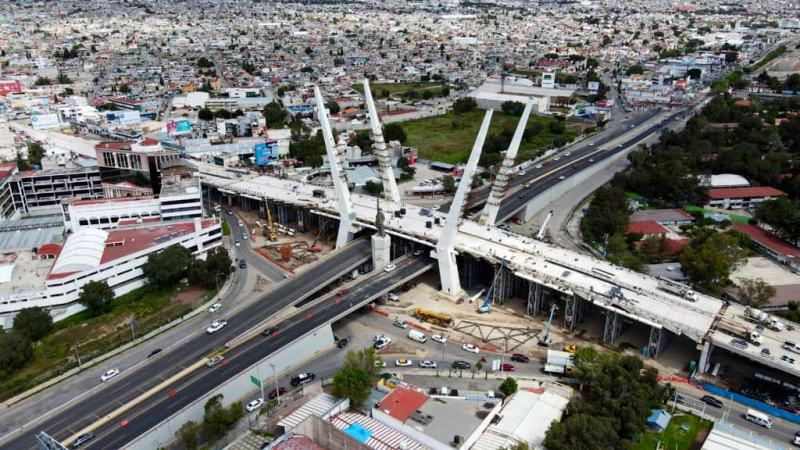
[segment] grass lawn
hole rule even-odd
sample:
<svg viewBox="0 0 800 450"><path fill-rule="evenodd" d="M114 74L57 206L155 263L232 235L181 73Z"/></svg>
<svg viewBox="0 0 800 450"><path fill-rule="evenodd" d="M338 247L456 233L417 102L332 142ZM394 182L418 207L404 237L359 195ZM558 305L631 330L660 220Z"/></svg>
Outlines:
<svg viewBox="0 0 800 450"><path fill-rule="evenodd" d="M442 115L400 123L408 136L405 144L418 148L419 157L454 164L467 160L484 115L484 110L476 110L468 113L458 114L452 112ZM517 158L518 162L530 159L544 151L550 144L555 135L551 134L548 125L557 119L532 114L529 118L529 122L540 122L543 130L527 142L522 142ZM495 110L493 115L489 134L496 133L504 129L515 129L519 118ZM567 131L563 134L571 140L580 132L580 125L567 122Z"/></svg>
<svg viewBox="0 0 800 450"><path fill-rule="evenodd" d="M44 338L35 346L33 356L25 367L0 381L0 400L5 400L77 366L74 344L76 345L82 361L86 361L112 350L132 340L130 321L134 316L138 323L135 334L139 337L189 312L215 294L200 288L190 288L180 286L173 289L161 292L152 292L143 287L114 299L112 311L99 317L92 317L85 311L55 323L52 332Z"/></svg>
<svg viewBox="0 0 800 450"><path fill-rule="evenodd" d="M663 432L659 433L648 432L641 435L638 442L630 444L630 450L654 450L658 448L658 442L661 442L661 450L691 450L696 439L701 432L708 432L712 426L712 422L700 418L692 415L678 413L681 415L674 415L668 426Z"/></svg>
<svg viewBox="0 0 800 450"><path fill-rule="evenodd" d="M443 86L439 83L435 82L410 82L406 83L370 83L370 88L372 93L375 98L382 98L387 96L381 94L387 90L390 96L398 96L402 97L405 93L412 89L420 93L424 91L433 91L434 96L440 93ZM361 83L357 83L352 86L359 92L363 94L363 86Z"/></svg>

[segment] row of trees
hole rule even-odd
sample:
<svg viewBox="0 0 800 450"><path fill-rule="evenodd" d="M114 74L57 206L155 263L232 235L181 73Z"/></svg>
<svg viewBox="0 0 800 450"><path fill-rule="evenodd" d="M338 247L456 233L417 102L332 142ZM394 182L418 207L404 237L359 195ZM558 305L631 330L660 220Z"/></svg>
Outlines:
<svg viewBox="0 0 800 450"><path fill-rule="evenodd" d="M33 355L33 344L51 331L53 324L52 318L47 310L39 307L22 309L13 320L13 327L10 331L0 330L0 379L4 378L14 372L24 367Z"/></svg>
<svg viewBox="0 0 800 450"><path fill-rule="evenodd" d="M240 402L235 402L226 408L221 403L224 395L218 394L207 401L204 407L204 414L202 422L190 421L186 423L178 430L177 435L180 441L187 450L194 450L200 448L201 445L221 439L236 422L244 416L244 410Z"/></svg>
<svg viewBox="0 0 800 450"><path fill-rule="evenodd" d="M206 121L210 121L216 119L214 118L229 119L239 117L244 115L243 110L239 109L232 112L225 109L212 110L207 108L203 108L198 111L198 119Z"/></svg>

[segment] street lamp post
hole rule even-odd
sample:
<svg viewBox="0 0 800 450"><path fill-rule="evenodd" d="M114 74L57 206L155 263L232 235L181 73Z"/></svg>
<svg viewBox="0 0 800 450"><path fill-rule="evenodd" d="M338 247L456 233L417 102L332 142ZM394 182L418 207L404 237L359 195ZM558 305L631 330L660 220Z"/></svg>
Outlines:
<svg viewBox="0 0 800 450"><path fill-rule="evenodd" d="M279 404L281 403L280 392L278 385L277 373L275 367L273 363L270 363L271 369L272 367L274 379L276 392L278 403Z"/></svg>

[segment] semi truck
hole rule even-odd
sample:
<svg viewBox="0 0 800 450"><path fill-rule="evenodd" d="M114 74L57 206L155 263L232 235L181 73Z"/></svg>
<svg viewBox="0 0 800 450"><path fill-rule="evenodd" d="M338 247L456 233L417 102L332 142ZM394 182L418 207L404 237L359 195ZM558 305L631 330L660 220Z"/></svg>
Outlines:
<svg viewBox="0 0 800 450"><path fill-rule="evenodd" d="M692 302L696 302L698 298L697 294L689 286L664 277L658 277L658 282L659 288L665 291L681 297Z"/></svg>
<svg viewBox="0 0 800 450"><path fill-rule="evenodd" d="M774 317L767 313L758 309L746 306L744 315L746 320L762 325L775 331L783 331L784 327L784 324Z"/></svg>

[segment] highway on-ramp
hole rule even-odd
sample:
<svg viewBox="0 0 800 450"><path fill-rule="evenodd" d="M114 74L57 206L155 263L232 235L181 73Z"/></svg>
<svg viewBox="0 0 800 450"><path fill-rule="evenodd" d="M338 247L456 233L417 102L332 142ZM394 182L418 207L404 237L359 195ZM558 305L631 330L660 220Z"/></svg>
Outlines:
<svg viewBox="0 0 800 450"><path fill-rule="evenodd" d="M212 315L208 319L228 319L228 326L212 335L206 335L204 330L198 330L197 335L172 349L168 349L130 372L125 372L107 385L101 385L98 378L98 387L42 421L31 425L5 442L0 442L0 449L34 449L36 444L34 436L37 432L44 431L57 439L64 439L81 430L191 365L205 356L223 347L225 343L282 310L303 300L367 260L371 253L370 243L359 239L316 264L311 265L298 275L281 282L259 299L227 317Z"/></svg>
<svg viewBox="0 0 800 450"><path fill-rule="evenodd" d="M344 295L333 296L277 324L277 334L267 337L257 336L226 353L227 364L210 368L204 367L195 370L187 377L164 389L163 394L159 394L135 408L126 415L96 430L98 437L84 448L94 449L119 449L183 408L239 373L302 336L327 323L342 317L365 304L405 280L431 267L433 262L425 256L401 260L394 271L380 273L351 288ZM127 421L126 426L119 426L122 419ZM176 392L173 396L167 395L170 391Z"/></svg>

